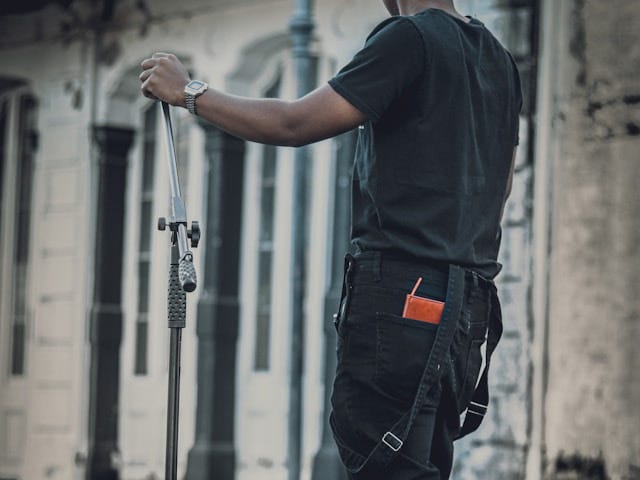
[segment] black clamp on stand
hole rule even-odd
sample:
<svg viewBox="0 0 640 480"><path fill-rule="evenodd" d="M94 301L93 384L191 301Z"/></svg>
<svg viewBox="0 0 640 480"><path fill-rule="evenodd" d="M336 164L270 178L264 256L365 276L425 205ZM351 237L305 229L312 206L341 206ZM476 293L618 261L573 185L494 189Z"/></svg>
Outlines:
<svg viewBox="0 0 640 480"><path fill-rule="evenodd" d="M162 102L168 144L172 215L168 218L159 218L158 229L162 231L169 227L171 234L171 258L169 276L168 301L168 326L170 330L170 352L168 394L166 454L165 463L165 480L177 480L177 470L178 431L179 413L180 369L181 341L182 331L186 323L186 292L194 291L197 284L192 252L187 247L187 237L191 242L191 247L196 248L200 238L200 229L197 221L192 222L191 229L187 229L186 211L180 192L177 171L175 148L168 103Z"/></svg>

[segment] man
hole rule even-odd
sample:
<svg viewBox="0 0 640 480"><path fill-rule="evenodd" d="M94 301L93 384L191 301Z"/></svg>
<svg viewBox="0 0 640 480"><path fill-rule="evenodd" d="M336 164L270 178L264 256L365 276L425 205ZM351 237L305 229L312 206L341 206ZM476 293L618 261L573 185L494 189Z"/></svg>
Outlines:
<svg viewBox="0 0 640 480"><path fill-rule="evenodd" d="M499 271L500 218L510 189L518 132L518 116L522 101L518 73L512 58L480 21L458 14L451 0L383 0L392 17L375 28L361 51L328 84L295 101L235 97L208 88L200 82L190 83L187 71L173 55L160 53L142 62L142 92L148 97L185 107L222 129L247 140L278 145L299 146L331 137L360 125L352 192L352 240L358 253L346 256L343 294L335 324L338 332L338 364L332 399L331 423L342 460L353 480L438 479L450 478L454 440L478 427L488 404L487 375L490 357L503 328L493 279ZM481 347L487 341L483 375Z"/></svg>

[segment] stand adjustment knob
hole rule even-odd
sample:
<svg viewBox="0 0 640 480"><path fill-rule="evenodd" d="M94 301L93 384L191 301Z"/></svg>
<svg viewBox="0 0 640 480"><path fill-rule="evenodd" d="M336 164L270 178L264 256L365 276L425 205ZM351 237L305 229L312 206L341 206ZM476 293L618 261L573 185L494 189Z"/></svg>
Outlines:
<svg viewBox="0 0 640 480"><path fill-rule="evenodd" d="M197 248L199 242L201 237L201 233L198 221L192 221L191 229L189 230L188 231L188 236L191 240L191 244L192 248Z"/></svg>

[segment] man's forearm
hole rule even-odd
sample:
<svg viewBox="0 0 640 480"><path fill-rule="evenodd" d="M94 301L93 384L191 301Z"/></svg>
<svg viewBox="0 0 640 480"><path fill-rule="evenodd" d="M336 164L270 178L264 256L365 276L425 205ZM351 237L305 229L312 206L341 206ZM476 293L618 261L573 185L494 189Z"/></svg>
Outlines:
<svg viewBox="0 0 640 480"><path fill-rule="evenodd" d="M197 112L199 116L231 134L249 141L285 146L299 146L308 142L304 137L304 132L300 131L304 124L304 119L296 119L296 109L292 102L272 98L254 99L234 96L210 89L196 99Z"/></svg>

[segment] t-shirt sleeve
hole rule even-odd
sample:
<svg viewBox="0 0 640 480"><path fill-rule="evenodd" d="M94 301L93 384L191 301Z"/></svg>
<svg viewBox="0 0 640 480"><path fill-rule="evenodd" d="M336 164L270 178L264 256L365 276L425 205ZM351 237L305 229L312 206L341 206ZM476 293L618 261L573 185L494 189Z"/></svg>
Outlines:
<svg viewBox="0 0 640 480"><path fill-rule="evenodd" d="M413 23L405 18L395 17L383 23L370 35L363 48L354 57L329 83L334 90L374 122L378 121L388 107L423 71L425 60L425 47L422 37Z"/></svg>

